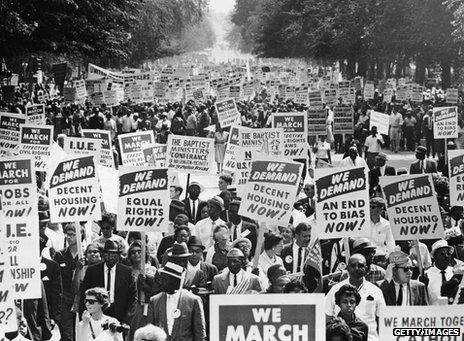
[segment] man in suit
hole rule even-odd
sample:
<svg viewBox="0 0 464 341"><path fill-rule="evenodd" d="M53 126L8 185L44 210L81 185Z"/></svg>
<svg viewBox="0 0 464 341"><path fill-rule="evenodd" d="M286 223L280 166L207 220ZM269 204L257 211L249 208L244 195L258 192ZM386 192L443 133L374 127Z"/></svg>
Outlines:
<svg viewBox="0 0 464 341"><path fill-rule="evenodd" d="M308 183L304 185L303 190L306 196L306 198L301 199L295 202L294 207L296 210L298 206L303 206L305 209L305 216L308 217L315 213L314 186L314 184L308 184Z"/></svg>
<svg viewBox="0 0 464 341"><path fill-rule="evenodd" d="M422 123L422 134L425 138L426 144L425 152L426 150L427 157L431 157L430 156L431 153L434 158L436 154L436 149L434 136L433 125L434 125L433 120L433 113L431 105L428 110L427 113L423 118Z"/></svg>
<svg viewBox="0 0 464 341"><path fill-rule="evenodd" d="M243 270L243 266L246 260L245 256L242 251L236 248L233 248L228 252L227 257L228 267L220 274L214 277L212 285L215 294L243 294L251 290L260 293L262 289L258 276L247 272Z"/></svg>
<svg viewBox="0 0 464 341"><path fill-rule="evenodd" d="M152 297L148 307L147 321L163 329L168 336L167 341L203 341L206 336L205 318L201 299L187 290L180 288L185 269L174 263L168 262L160 272L162 277L163 287L163 291Z"/></svg>
<svg viewBox="0 0 464 341"><path fill-rule="evenodd" d="M227 226L229 227L231 239L233 241L240 238L246 238L250 240L252 246L251 249L250 254L253 255L256 247L257 239L257 226L250 222L244 221L238 213L240 206L241 202L238 200L233 200L229 205L229 220Z"/></svg>
<svg viewBox="0 0 464 341"><path fill-rule="evenodd" d="M396 171L394 167L386 165L387 157L386 153L380 152L376 157L375 161L376 165L373 169L369 171L369 182L371 194L375 194L377 192L381 192L381 189L379 185L379 177L384 176L392 176L396 175Z"/></svg>
<svg viewBox="0 0 464 341"><path fill-rule="evenodd" d="M416 157L417 161L413 162L410 166L410 170L409 173L414 174L437 173L437 165L435 160L429 159L425 159L426 153L427 153L427 149L426 148L422 146L418 146L416 149Z"/></svg>
<svg viewBox="0 0 464 341"><path fill-rule="evenodd" d="M283 261L285 269L291 273L295 273L302 272L308 252L307 248L309 244L311 237L311 225L306 222L302 222L297 225L295 229L295 238L293 243L283 249L281 253L281 257Z"/></svg>
<svg viewBox="0 0 464 341"><path fill-rule="evenodd" d="M103 253L104 258L104 262L90 266L86 271L82 286L82 293L88 289L96 287L101 287L106 288L109 293L110 301L110 305L104 313L115 318L122 323L130 323L130 319L134 310L137 296L136 286L132 276L131 269L128 267L119 263L120 259L121 249L117 242L112 240L106 240ZM84 303L82 296L79 309L80 315L84 310Z"/></svg>
<svg viewBox="0 0 464 341"><path fill-rule="evenodd" d="M202 202L199 198L200 193L203 191L204 187L197 182L191 182L187 190L188 194L188 198L185 198L183 201L185 205L184 207L185 213L188 217L190 223L195 224L201 219L201 213L199 207Z"/></svg>
<svg viewBox="0 0 464 341"><path fill-rule="evenodd" d="M188 242L188 249L191 254L188 261L187 266L185 279L184 284L184 288L189 289L193 286L200 288L205 288L207 285L212 283L214 276L218 274L218 270L216 266L207 263L202 260L203 254L205 248L200 239L196 236L191 236Z"/></svg>
<svg viewBox="0 0 464 341"><path fill-rule="evenodd" d="M393 276L391 281L385 280L379 285L383 293L385 299L386 305L400 306L423 305L428 305L427 300L425 285L417 280L411 280L412 270L412 263L407 254L401 251L394 251L389 256L389 266L392 268Z"/></svg>

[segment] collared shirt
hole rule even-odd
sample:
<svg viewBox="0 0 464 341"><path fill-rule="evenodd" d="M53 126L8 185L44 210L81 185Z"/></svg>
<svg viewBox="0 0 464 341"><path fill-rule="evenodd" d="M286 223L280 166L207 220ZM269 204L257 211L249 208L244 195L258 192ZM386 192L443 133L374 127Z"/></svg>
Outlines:
<svg viewBox="0 0 464 341"><path fill-rule="evenodd" d="M195 228L195 232L194 234L198 237L199 237L203 245L207 248L208 248L214 245L213 237L213 233L214 227L220 224L225 224L225 223L222 219L218 218L217 220L213 222L211 218L207 216L207 218L201 220L196 223Z"/></svg>
<svg viewBox="0 0 464 341"><path fill-rule="evenodd" d="M425 271L425 274L429 277L429 282L427 288L429 300L429 305L436 305L438 300L441 296L442 277L441 270L434 266ZM448 282L451 279L453 275L452 267L448 266L445 270L445 277Z"/></svg>
<svg viewBox="0 0 464 341"><path fill-rule="evenodd" d="M379 170L380 176L384 176L385 175L386 165L379 167Z"/></svg>
<svg viewBox="0 0 464 341"><path fill-rule="evenodd" d="M391 114L389 118L389 123L391 127L395 127L396 128L400 127L403 123L403 119L402 115L398 112L396 114L394 113Z"/></svg>
<svg viewBox="0 0 464 341"><path fill-rule="evenodd" d="M402 302L401 306L408 306L410 305L409 288L409 284L407 283L403 283L402 286ZM395 300L397 303L398 299L400 286L400 284L393 280L392 280L394 284L395 288Z"/></svg>
<svg viewBox="0 0 464 341"><path fill-rule="evenodd" d="M354 162L353 161L350 157L347 157L342 160L340 164L340 167L352 167L354 166L361 167L361 166L366 168L367 170L368 168L366 161L362 158L358 156L357 156Z"/></svg>
<svg viewBox="0 0 464 341"><path fill-rule="evenodd" d="M389 221L380 216L380 220L376 223L371 221L371 233L370 240L375 244L376 248L376 255L383 255L387 256L391 252L392 252L395 247L395 241L393 237Z"/></svg>
<svg viewBox="0 0 464 341"><path fill-rule="evenodd" d="M116 274L116 265L115 265L111 268L110 273L111 271L110 289L109 294L110 303L114 303L115 280ZM109 268L107 266L105 262L104 264L104 284L106 289L108 290L107 286L108 280L108 272Z"/></svg>
<svg viewBox="0 0 464 341"><path fill-rule="evenodd" d="M383 135L377 134L378 135L374 137L371 135L369 135L366 139L364 144L367 148L367 152L373 153L377 153L381 152L381 145L378 141L379 139L382 144L384 143L382 136Z"/></svg>
<svg viewBox="0 0 464 341"><path fill-rule="evenodd" d="M244 270L242 269L235 275L237 279L237 286L242 281L244 274ZM234 287L234 274L229 271L229 285L230 287Z"/></svg>
<svg viewBox="0 0 464 341"><path fill-rule="evenodd" d="M189 288L192 284L197 272L201 271L201 266L200 268L201 261L200 261L196 264L198 265L193 266L189 261L187 264L186 274L185 277L184 286L185 288Z"/></svg>
<svg viewBox="0 0 464 341"><path fill-rule="evenodd" d="M173 315L175 310L178 309L178 303L180 295L180 291L176 291L175 293L171 295L166 293L166 317L167 321L168 333L170 335L172 335L172 331L174 322L175 320Z"/></svg>
<svg viewBox="0 0 464 341"><path fill-rule="evenodd" d="M263 253L260 254L259 261L258 260L259 265L265 274L267 275L267 271L270 266L277 264L279 264L283 266L283 262L281 258L280 257L276 255L274 259L271 259L264 250Z"/></svg>
<svg viewBox="0 0 464 341"><path fill-rule="evenodd" d="M294 242L292 246L293 264L292 274L297 272L298 264L298 256L300 247ZM306 252L306 248L302 247L302 250L300 262L300 272L303 271L303 267L305 262Z"/></svg>
<svg viewBox="0 0 464 341"><path fill-rule="evenodd" d="M231 225L230 235L231 241L233 241L236 239L241 238L242 225L243 225L241 220L240 223L236 225L235 226L232 222Z"/></svg>
<svg viewBox="0 0 464 341"><path fill-rule="evenodd" d="M373 284L365 280L364 280L362 285L359 287L358 292L361 296L361 300L355 311L356 316L360 318L363 322L367 324L369 329L368 341L378 341L376 317L378 317L381 308L386 306L383 294L380 288ZM335 293L344 285L349 283L349 278L332 287L326 296L325 300L326 314L330 316L337 316L341 309L335 304Z"/></svg>
<svg viewBox="0 0 464 341"><path fill-rule="evenodd" d="M370 264L367 274L365 275L365 279L371 283L375 284L385 279L386 273L386 271L381 267L375 264ZM347 270L343 270L342 274L340 277L340 281L344 280L348 278L348 274Z"/></svg>

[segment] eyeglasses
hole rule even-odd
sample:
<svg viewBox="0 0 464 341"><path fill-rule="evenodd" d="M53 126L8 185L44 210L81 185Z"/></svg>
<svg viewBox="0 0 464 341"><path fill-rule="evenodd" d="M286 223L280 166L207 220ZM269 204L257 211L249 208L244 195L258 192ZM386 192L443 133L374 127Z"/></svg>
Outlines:
<svg viewBox="0 0 464 341"><path fill-rule="evenodd" d="M97 301L98 300L90 299L85 299L85 303L91 304L92 305L96 303Z"/></svg>
<svg viewBox="0 0 464 341"><path fill-rule="evenodd" d="M402 269L406 272L411 271L413 271L413 267L405 266L407 267L398 267L396 268Z"/></svg>

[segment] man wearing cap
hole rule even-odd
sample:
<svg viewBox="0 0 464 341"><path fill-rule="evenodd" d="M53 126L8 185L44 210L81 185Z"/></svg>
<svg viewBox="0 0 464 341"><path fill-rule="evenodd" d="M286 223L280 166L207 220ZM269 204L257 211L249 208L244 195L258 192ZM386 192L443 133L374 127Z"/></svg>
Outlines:
<svg viewBox="0 0 464 341"><path fill-rule="evenodd" d="M220 224L226 224L223 220L219 218L220 214L224 209L224 204L222 198L215 196L208 200L207 203L208 212L209 216L208 217L197 222L196 226L195 224L194 235L199 237L203 245L208 249L214 245L213 238L213 233L214 227Z"/></svg>
<svg viewBox="0 0 464 341"><path fill-rule="evenodd" d="M394 108L393 108L389 118L390 132L389 131L390 141L390 145L391 151L395 152L396 154L399 150L400 144L400 138L401 128L403 124L403 118L401 114Z"/></svg>
<svg viewBox="0 0 464 341"><path fill-rule="evenodd" d="M185 341L183 340L201 341L205 340L206 334L205 317L201 298L186 290L181 288L185 269L174 263L168 262L160 271L163 287L163 291L151 297L148 308L147 319L148 323L158 326L164 330L168 336L167 341Z"/></svg>
<svg viewBox="0 0 464 341"><path fill-rule="evenodd" d="M108 239L105 243L103 252L104 262L89 266L86 271L82 285L82 293L88 289L96 287L103 287L109 292L110 306L105 310L105 314L114 318L123 323L129 323L134 310L137 297L136 286L130 268L120 263L121 250L117 242ZM82 296L79 310L81 314L84 310L83 297Z"/></svg>
<svg viewBox="0 0 464 341"><path fill-rule="evenodd" d="M376 156L375 161L376 165L373 169L369 171L369 186L371 194L373 194L377 192L381 192L381 189L379 185L379 178L382 176L392 176L396 175L396 171L394 167L386 165L387 157L386 153L381 152Z"/></svg>
<svg viewBox="0 0 464 341"><path fill-rule="evenodd" d="M183 201L185 205L184 210L185 208L185 213L188 217L190 223L194 224L201 219L201 213L199 209L199 205L203 202L199 198L200 193L204 190L203 186L197 182L191 182L187 189L188 194L188 198L185 198Z"/></svg>
<svg viewBox="0 0 464 341"><path fill-rule="evenodd" d="M374 262L386 263L386 258L390 252L392 252L395 247L395 241L392 233L390 224L388 220L384 219L381 215L385 208L385 200L379 197L375 197L370 199L370 216L371 222L370 239L374 245L376 249Z"/></svg>
<svg viewBox="0 0 464 341"><path fill-rule="evenodd" d="M227 257L228 267L220 274L216 275L213 280L212 286L215 294L243 294L250 290L261 292L262 288L258 276L243 270L243 267L246 261L245 256L242 251L236 248L233 248L228 252Z"/></svg>
<svg viewBox="0 0 464 341"><path fill-rule="evenodd" d="M429 159L425 159L426 153L427 153L427 149L426 148L422 146L418 146L416 149L416 154L415 154L417 161L413 162L410 166L410 169L409 173L411 174L415 174L436 173L437 171L437 165L435 160Z"/></svg>
<svg viewBox="0 0 464 341"><path fill-rule="evenodd" d="M452 258L453 249L446 240L438 240L432 245L431 256L433 260L433 266L424 272L428 280L427 290L430 305L434 305L438 303L438 299L442 296L441 291L442 286L453 277Z"/></svg>
<svg viewBox="0 0 464 341"><path fill-rule="evenodd" d="M216 266L212 264L209 264L203 261L203 253L205 248L197 236L191 236L188 242L188 249L191 254L188 260L185 279L184 288L188 289L194 286L198 288L205 288L208 282L212 282L214 276L218 274L218 270Z"/></svg>
<svg viewBox="0 0 464 341"><path fill-rule="evenodd" d="M412 272L412 263L407 254L401 251L394 251L389 256L389 266L392 270L392 277L391 281L385 280L379 285L384 295L386 305L401 306L424 305L428 305L425 285L417 280L411 280Z"/></svg>
<svg viewBox="0 0 464 341"><path fill-rule="evenodd" d="M256 247L257 239L257 226L253 223L245 221L242 218L238 213L240 206L241 202L238 200L233 200L229 205L229 221L227 225L230 231L230 235L232 242L240 238L247 238L251 243L251 249L249 253L253 256Z"/></svg>

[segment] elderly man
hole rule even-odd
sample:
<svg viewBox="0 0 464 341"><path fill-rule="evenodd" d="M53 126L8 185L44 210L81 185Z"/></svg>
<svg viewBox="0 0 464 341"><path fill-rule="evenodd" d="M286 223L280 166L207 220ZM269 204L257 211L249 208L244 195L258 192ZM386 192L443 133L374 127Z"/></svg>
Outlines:
<svg viewBox="0 0 464 341"><path fill-rule="evenodd" d="M295 238L293 243L283 249L280 256L283 260L284 266L289 273L295 273L303 271L303 269L308 252L307 248L311 239L311 226L308 222L304 222L297 225L295 229Z"/></svg>
<svg viewBox="0 0 464 341"><path fill-rule="evenodd" d="M219 218L220 213L224 210L224 204L223 199L218 196L215 196L207 201L208 212L209 216L208 217L197 222L195 226L193 234L200 238L203 245L208 249L214 245L213 236L213 231L215 227L221 224L226 224L223 220Z"/></svg>
<svg viewBox="0 0 464 341"><path fill-rule="evenodd" d="M385 302L382 291L375 285L365 280L366 269L367 267L365 257L359 254L353 254L348 261L347 269L349 274L349 278L340 282L332 287L326 296L326 314L328 319L331 319L337 316L340 310L335 301L335 294L344 284L350 284L356 287L361 298L359 305L355 308L355 315L368 325L369 330L368 341L378 341L378 335L377 331L378 327L378 320L380 309L385 306Z"/></svg>
<svg viewBox="0 0 464 341"><path fill-rule="evenodd" d="M236 248L233 248L228 252L227 257L228 267L220 274L215 276L212 283L214 292L216 294L243 294L250 290L261 292L262 288L259 279L256 275L249 273L243 270L244 263L247 261L242 251Z"/></svg>
<svg viewBox="0 0 464 341"><path fill-rule="evenodd" d="M400 306L423 305L428 305L425 285L417 280L411 280L412 272L412 263L407 254L401 251L394 251L389 256L389 265L392 269L393 276L391 281L386 280L381 283L380 287L384 295L386 305Z"/></svg>
<svg viewBox="0 0 464 341"><path fill-rule="evenodd" d="M220 224L214 227L213 235L214 245L209 248L206 255L205 262L212 265L216 266L220 273L227 265L227 254L230 248L230 242L229 231L228 227L224 224Z"/></svg>
<svg viewBox="0 0 464 341"><path fill-rule="evenodd" d="M358 150L356 146L351 146L348 151L348 156L343 159L340 163L340 167L364 167L368 169L368 166L366 162L363 158L358 155Z"/></svg>

